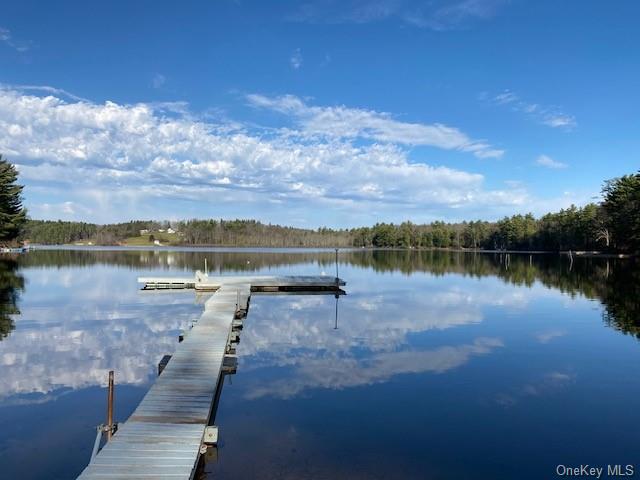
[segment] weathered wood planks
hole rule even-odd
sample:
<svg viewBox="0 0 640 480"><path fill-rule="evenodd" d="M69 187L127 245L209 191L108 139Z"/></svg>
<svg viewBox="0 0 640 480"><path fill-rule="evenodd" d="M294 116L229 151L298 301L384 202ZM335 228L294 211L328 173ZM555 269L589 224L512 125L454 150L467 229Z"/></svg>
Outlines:
<svg viewBox="0 0 640 480"><path fill-rule="evenodd" d="M190 289L215 291L204 305L204 312L167 362L158 378L128 420L120 426L113 438L95 457L78 478L83 480L162 479L192 479L199 459L203 436L216 404L216 394L222 378L223 369L235 371L236 357L228 353L230 342L237 341L237 330L243 325L236 318L246 314L252 292L271 293L293 292L302 294L341 292L338 287L346 285L341 279L327 276L257 276L247 277L229 276L209 277L198 272L195 278L167 278L159 277L139 278L145 289ZM234 357L225 362L225 356Z"/></svg>
<svg viewBox="0 0 640 480"><path fill-rule="evenodd" d="M237 311L248 307L250 292L250 284L235 283L230 285L222 285L205 304L205 311L186 337L134 412L102 450L82 473L79 478L85 480L139 478L170 478L191 479L196 466L205 428L208 424L233 322Z"/></svg>

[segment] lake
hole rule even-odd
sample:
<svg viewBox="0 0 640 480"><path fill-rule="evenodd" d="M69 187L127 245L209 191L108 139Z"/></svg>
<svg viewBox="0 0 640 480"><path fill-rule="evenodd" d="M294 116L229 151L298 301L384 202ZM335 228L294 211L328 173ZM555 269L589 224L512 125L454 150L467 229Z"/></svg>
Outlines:
<svg viewBox="0 0 640 480"><path fill-rule="evenodd" d="M633 260L532 255L367 250L340 252L339 274L347 283L345 296L254 295L237 351L240 358L237 374L226 380L215 422L221 428L218 455L204 466L200 479L555 479L557 465L578 466L636 465L640 440L640 266ZM178 333L201 315L203 298L192 291L141 292L135 278L146 275L183 275L202 268L206 257L211 274L335 274L334 252L317 250L51 249L0 259L0 479L74 479L88 463L97 425L105 421L107 371L116 370L116 420L125 421L155 379L160 358L176 350Z"/></svg>

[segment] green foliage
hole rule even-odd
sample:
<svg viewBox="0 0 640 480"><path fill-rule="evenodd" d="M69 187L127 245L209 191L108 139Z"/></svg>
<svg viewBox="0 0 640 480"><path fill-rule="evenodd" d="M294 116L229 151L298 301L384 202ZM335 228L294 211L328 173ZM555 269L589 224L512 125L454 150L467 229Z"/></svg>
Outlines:
<svg viewBox="0 0 640 480"><path fill-rule="evenodd" d="M536 219L531 213L503 218L497 222L475 221L456 223L435 222L428 224L418 225L407 221L400 224L378 223L373 226L342 230L323 228L313 230L266 224L253 220L193 220L174 222L171 226L181 233L173 239L160 238L159 233L143 237L151 243L157 238L164 243L189 245L287 247L327 247L430 248L477 249L489 250L581 251L640 251L640 173L608 181L603 191L605 199L602 205L591 204L581 207L572 206ZM169 227L169 222L137 221L107 225L97 225L78 222L46 221L31 220L27 223L23 237L35 243L60 244L91 240L96 244L107 245L123 243L126 239L139 238L141 229L155 232Z"/></svg>
<svg viewBox="0 0 640 480"><path fill-rule="evenodd" d="M21 195L23 187L17 184L18 174L14 166L0 156L0 243L7 244L11 242L17 238L26 220L26 210L23 208Z"/></svg>
<svg viewBox="0 0 640 480"><path fill-rule="evenodd" d="M345 247L354 245L354 238L349 230L335 230L327 228L321 228L317 230L304 229L267 224L252 220L200 220L194 219L176 223L175 227L182 235L182 243L186 245L256 246L273 247Z"/></svg>
<svg viewBox="0 0 640 480"><path fill-rule="evenodd" d="M97 231L97 225L83 222L47 221L34 220L28 220L21 237L34 243L43 244L68 244L95 238Z"/></svg>
<svg viewBox="0 0 640 480"><path fill-rule="evenodd" d="M613 242L618 250L640 252L640 172L607 181L603 188L604 201L603 206L608 218L608 224L612 232Z"/></svg>
<svg viewBox="0 0 640 480"><path fill-rule="evenodd" d="M115 224L99 225L84 222L28 220L22 233L21 238L37 244L67 244L90 241L99 245L115 245L127 238L139 236L141 230L147 229L149 230L162 228L166 224L152 221L133 221Z"/></svg>

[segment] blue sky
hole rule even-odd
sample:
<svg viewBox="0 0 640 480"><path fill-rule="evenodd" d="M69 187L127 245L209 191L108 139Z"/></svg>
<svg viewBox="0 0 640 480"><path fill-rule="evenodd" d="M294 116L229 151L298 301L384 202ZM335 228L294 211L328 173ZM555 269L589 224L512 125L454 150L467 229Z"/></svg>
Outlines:
<svg viewBox="0 0 640 480"><path fill-rule="evenodd" d="M413 0L284 2L232 1L178 2L11 2L3 5L0 17L0 151L18 166L25 189L25 201L32 217L107 222L141 218L255 218L269 222L311 227L368 225L378 221L490 219L531 211L537 215L598 197L603 180L636 171L640 165L639 95L640 5L636 2L555 1L489 0L417 1Z"/></svg>

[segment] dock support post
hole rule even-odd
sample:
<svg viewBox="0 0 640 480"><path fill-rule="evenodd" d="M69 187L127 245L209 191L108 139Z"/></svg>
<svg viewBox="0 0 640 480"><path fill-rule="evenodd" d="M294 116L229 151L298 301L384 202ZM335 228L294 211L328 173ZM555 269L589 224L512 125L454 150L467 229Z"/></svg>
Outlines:
<svg viewBox="0 0 640 480"><path fill-rule="evenodd" d="M171 358L171 355L164 355L158 365L158 376L161 374L168 364Z"/></svg>
<svg viewBox="0 0 640 480"><path fill-rule="evenodd" d="M104 429L104 425L99 425L97 428L96 436L91 456L90 462L92 462L96 456L99 450L101 440Z"/></svg>
<svg viewBox="0 0 640 480"><path fill-rule="evenodd" d="M107 441L111 440L112 435L114 430L113 425L113 412L114 390L114 371L110 370L108 378L108 394L107 417L107 426L106 424L107 432Z"/></svg>

